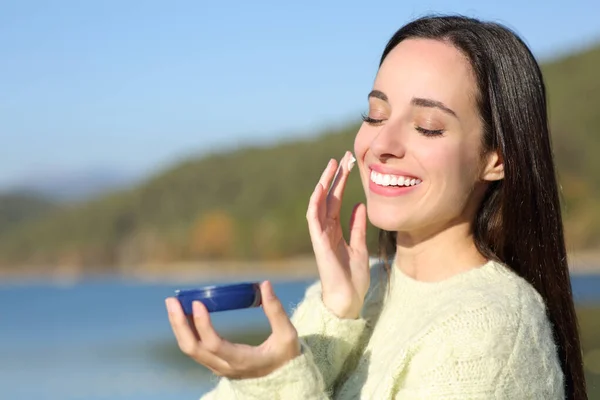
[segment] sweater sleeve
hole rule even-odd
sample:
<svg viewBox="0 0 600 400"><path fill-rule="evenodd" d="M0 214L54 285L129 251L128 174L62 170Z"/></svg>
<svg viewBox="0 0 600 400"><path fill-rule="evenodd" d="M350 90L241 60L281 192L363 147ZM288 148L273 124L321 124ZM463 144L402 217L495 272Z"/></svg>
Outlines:
<svg viewBox="0 0 600 400"><path fill-rule="evenodd" d="M302 300L293 313L291 320L298 332L302 351L301 355L265 377L249 379L233 380L222 378L215 389L205 395L201 400L225 399L251 399L324 400L330 398L336 380L350 354L357 352L357 348L361 346L367 323L379 309L381 287L378 272L372 265L371 282L361 317L357 319L340 319L329 310L323 302L320 281L314 283L308 287Z"/></svg>
<svg viewBox="0 0 600 400"><path fill-rule="evenodd" d="M424 336L410 357L409 367L404 371L397 371L395 400L429 399L438 400L502 399L511 400L529 399L550 400L564 399L563 379L549 323L542 311L522 307L517 310L508 310L491 304L479 307L472 307L454 315Z"/></svg>
<svg viewBox="0 0 600 400"><path fill-rule="evenodd" d="M331 388L341 371L344 364L350 353L359 343L366 326L366 320L361 317L357 319L340 319L327 308L323 302L320 281L308 288L303 300L296 309L291 319L304 346L309 349L316 367L321 373L325 388Z"/></svg>
<svg viewBox="0 0 600 400"><path fill-rule="evenodd" d="M203 396L200 400L261 400L265 399L280 400L329 400L331 394L325 387L321 374L313 359L310 349L301 340L302 348L302 354L270 374L263 377L247 379L230 379L222 378L215 389Z"/></svg>
<svg viewBox="0 0 600 400"><path fill-rule="evenodd" d="M360 353L368 340L370 329L375 325L383 304L387 282L384 278L385 273L383 263L373 261L370 265L370 285L364 303L360 317L356 319L340 319L327 308L322 300L322 291L320 281L316 282L307 288L303 301L296 308L291 319L304 346L310 350L314 362L322 377L326 390L331 391L343 369L348 367L347 362Z"/></svg>
<svg viewBox="0 0 600 400"><path fill-rule="evenodd" d="M245 399L320 400L329 399L334 381L340 372L347 357L359 341L366 323L363 318L353 320L337 318L322 302L320 282L316 282L307 289L304 297L294 312L291 319L298 332L302 351L301 355L270 374L259 378L234 380L230 379L222 379L218 386L203 399Z"/></svg>

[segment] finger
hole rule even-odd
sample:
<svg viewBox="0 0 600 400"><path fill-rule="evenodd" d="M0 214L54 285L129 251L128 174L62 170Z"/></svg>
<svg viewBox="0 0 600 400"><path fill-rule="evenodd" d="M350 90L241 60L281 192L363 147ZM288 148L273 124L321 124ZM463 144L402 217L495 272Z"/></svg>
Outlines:
<svg viewBox="0 0 600 400"><path fill-rule="evenodd" d="M198 346L198 342L189 325L186 317L178 300L174 298L167 298L165 302L171 327L175 336L180 349L184 353L188 355L193 355Z"/></svg>
<svg viewBox="0 0 600 400"><path fill-rule="evenodd" d="M186 315L186 317L188 324L190 327L197 341L200 339L194 323L193 316Z"/></svg>
<svg viewBox="0 0 600 400"><path fill-rule="evenodd" d="M329 188L331 182L335 175L337 166L337 163L335 159L331 159L328 163L321 176L319 180L319 183L325 188Z"/></svg>
<svg viewBox="0 0 600 400"><path fill-rule="evenodd" d="M335 159L331 159L322 174L319 180L319 183L323 190L319 193L319 197L316 199L317 213L319 220L322 224L327 215L327 207L326 203L327 193L329 191L333 180L334 182L337 175L338 175L339 167Z"/></svg>
<svg viewBox="0 0 600 400"><path fill-rule="evenodd" d="M261 294L263 301L263 308L271 326L273 334L282 337L286 337L288 338L296 335L296 330L289 318L282 304L274 292L272 285L269 281L266 281L261 284Z"/></svg>
<svg viewBox="0 0 600 400"><path fill-rule="evenodd" d="M188 319L185 315L178 300L173 298L167 298L166 303L170 322L179 347L182 352L208 368L216 374L222 374L230 370L229 364L200 346L196 336L193 332L194 328L191 328Z"/></svg>
<svg viewBox="0 0 600 400"><path fill-rule="evenodd" d="M216 356L224 361L229 362L236 359L236 353L233 344L220 337L214 328L210 319L209 313L205 306L200 301L194 301L192 305L193 311L193 318L196 329L200 337L200 347Z"/></svg>
<svg viewBox="0 0 600 400"><path fill-rule="evenodd" d="M336 161L331 159L322 173L316 186L310 198L306 216L309 221L313 220L314 221L318 220L321 221L324 219L326 213L323 204L323 192L329 187L331 179L332 179L335 173Z"/></svg>
<svg viewBox="0 0 600 400"><path fill-rule="evenodd" d="M367 226L366 219L366 208L364 204L358 203L354 208L351 219L350 224L350 235L349 244L352 249L356 251L367 251L366 238L366 230Z"/></svg>
<svg viewBox="0 0 600 400"><path fill-rule="evenodd" d="M306 216L310 235L313 245L315 244L315 239L320 237L322 230L322 226L323 216L325 212L324 209L322 200L324 196L324 188L319 182L315 188L310 198Z"/></svg>
<svg viewBox="0 0 600 400"><path fill-rule="evenodd" d="M348 150L341 160L333 182L328 194L326 202L327 217L330 218L337 219L339 216L341 208L343 194L350 171L349 165L352 155Z"/></svg>

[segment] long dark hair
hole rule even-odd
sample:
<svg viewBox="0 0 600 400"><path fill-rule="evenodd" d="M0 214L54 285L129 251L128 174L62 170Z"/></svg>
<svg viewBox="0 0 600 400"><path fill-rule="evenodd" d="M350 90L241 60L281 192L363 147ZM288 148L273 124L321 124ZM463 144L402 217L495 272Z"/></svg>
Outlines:
<svg viewBox="0 0 600 400"><path fill-rule="evenodd" d="M528 47L515 33L503 26L460 16L436 16L417 19L398 30L389 41L382 55L380 65L392 49L405 39L416 38L433 39L450 43L462 52L469 60L475 75L479 91L477 101L483 125L483 151L498 150L504 161L505 179L490 184L474 221L473 232L476 246L484 257L504 263L529 282L544 298L565 379L565 389L568 399L587 400L577 319L573 299L565 245L558 188L548 125L545 84L539 66ZM380 255L387 261L396 251L396 232L380 231L379 240Z"/></svg>

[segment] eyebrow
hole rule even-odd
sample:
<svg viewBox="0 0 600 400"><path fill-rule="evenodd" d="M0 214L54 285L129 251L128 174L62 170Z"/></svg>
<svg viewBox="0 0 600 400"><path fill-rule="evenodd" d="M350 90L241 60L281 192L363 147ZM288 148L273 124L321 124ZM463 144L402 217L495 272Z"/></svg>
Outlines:
<svg viewBox="0 0 600 400"><path fill-rule="evenodd" d="M411 103L413 106L432 108L437 108L441 110L446 113L458 118L457 114L443 103L439 101L431 99L421 98L412 98ZM374 97L384 101L389 102L387 95L381 91L377 90L373 90L369 93L368 97Z"/></svg>
<svg viewBox="0 0 600 400"><path fill-rule="evenodd" d="M457 114L451 109L442 103L442 102L430 99L420 98L414 98L411 100L411 104L422 107L434 108L438 108L446 113L458 118Z"/></svg>
<svg viewBox="0 0 600 400"><path fill-rule="evenodd" d="M388 98L386 94L378 90L373 90L369 93L368 98L373 97L378 98L386 102L388 102Z"/></svg>

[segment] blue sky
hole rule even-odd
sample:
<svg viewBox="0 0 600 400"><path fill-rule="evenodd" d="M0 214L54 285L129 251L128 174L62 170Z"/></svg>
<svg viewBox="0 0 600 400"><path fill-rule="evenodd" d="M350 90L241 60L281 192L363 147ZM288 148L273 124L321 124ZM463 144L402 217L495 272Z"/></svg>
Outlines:
<svg viewBox="0 0 600 400"><path fill-rule="evenodd" d="M600 41L600 4L597 0L564 2L559 0L535 1L361 1L154 1L148 0L46 1L17 0L0 2L0 134L2 141L0 153L0 188L32 174L97 169L107 169L139 174L160 169L188 155L246 143L265 142L299 136L359 118L366 105L366 97L375 74L380 53L392 33L409 20L428 13L459 13L504 23L521 34L541 60Z"/></svg>

